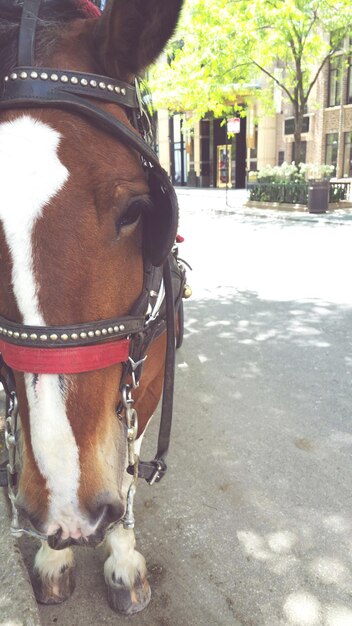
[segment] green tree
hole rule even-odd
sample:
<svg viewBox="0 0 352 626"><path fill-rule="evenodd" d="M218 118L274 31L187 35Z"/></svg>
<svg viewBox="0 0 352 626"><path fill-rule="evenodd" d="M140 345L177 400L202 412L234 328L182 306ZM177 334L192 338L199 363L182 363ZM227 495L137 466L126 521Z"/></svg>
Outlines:
<svg viewBox="0 0 352 626"><path fill-rule="evenodd" d="M301 149L301 135L307 103L321 71L352 33L352 6L349 0L241 0L187 0L181 23L164 59L154 69L151 80L157 106L163 106L175 111L190 111L194 118L200 118L210 110L217 116L226 115L233 108L233 104L256 92L257 97L273 104L273 84L281 89L285 99L291 103L295 122L295 152L298 162ZM260 91L255 90L260 81L261 87Z"/></svg>

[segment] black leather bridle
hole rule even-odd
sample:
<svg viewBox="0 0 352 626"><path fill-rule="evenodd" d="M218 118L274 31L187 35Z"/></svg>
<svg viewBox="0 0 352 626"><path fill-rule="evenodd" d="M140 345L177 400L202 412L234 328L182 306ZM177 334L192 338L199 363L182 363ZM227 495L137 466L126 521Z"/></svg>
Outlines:
<svg viewBox="0 0 352 626"><path fill-rule="evenodd" d="M42 0L24 0L19 36L18 65L7 75L1 77L0 100L0 110L7 110L49 107L66 110L83 116L95 125L140 154L149 185L154 207L152 213L143 219L143 243L145 264L143 292L128 316L119 318L63 327L28 327L15 323L0 316L0 340L19 346L41 347L48 350L59 347L96 345L119 338L129 337L131 341L131 359L124 364L122 380L124 384L131 374L137 385L141 374L141 367L134 368L132 364L141 363L151 342L167 328L167 343L162 410L156 457L150 462L139 461L138 475L150 482L158 482L166 472L165 458L168 451L172 419L175 355L175 302L173 283L177 285L176 308L182 294L185 277L171 252L176 236L178 220L178 208L176 194L166 172L161 167L157 156L140 134L143 130L143 107L138 90L135 86L105 76L34 66L34 46L37 21ZM145 307L153 284L161 280L162 272L165 289L165 304L154 320L146 324ZM130 128L97 105L99 101L116 104L128 108L134 127ZM0 373L6 390L12 392L14 378L12 372L0 354Z"/></svg>

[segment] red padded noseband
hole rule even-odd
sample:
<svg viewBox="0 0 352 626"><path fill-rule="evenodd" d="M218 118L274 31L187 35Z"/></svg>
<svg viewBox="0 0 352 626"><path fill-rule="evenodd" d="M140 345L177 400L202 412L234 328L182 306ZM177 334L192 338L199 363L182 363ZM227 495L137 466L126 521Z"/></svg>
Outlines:
<svg viewBox="0 0 352 626"><path fill-rule="evenodd" d="M17 371L40 374L73 374L103 369L117 363L121 363L128 360L130 348L130 339L121 340L102 344L74 347L61 348L38 348L30 346L24 346L11 344L0 339L0 353L7 365Z"/></svg>

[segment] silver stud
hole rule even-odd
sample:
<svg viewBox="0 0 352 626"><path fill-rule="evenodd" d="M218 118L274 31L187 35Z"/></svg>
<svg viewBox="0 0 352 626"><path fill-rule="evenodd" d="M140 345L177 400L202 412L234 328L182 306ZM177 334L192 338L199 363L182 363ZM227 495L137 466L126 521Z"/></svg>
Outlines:
<svg viewBox="0 0 352 626"><path fill-rule="evenodd" d="M86 78L82 78L81 81L80 80L82 86L87 86L88 84L88 80Z"/></svg>
<svg viewBox="0 0 352 626"><path fill-rule="evenodd" d="M68 336L67 334L63 334L62 333L61 338L63 341L67 341L68 340Z"/></svg>
<svg viewBox="0 0 352 626"><path fill-rule="evenodd" d="M82 339L86 339L87 337L87 333L85 332L81 332L80 334L80 338Z"/></svg>
<svg viewBox="0 0 352 626"><path fill-rule="evenodd" d="M97 87L97 81L93 80L90 80L90 86L94 88Z"/></svg>
<svg viewBox="0 0 352 626"><path fill-rule="evenodd" d="M32 333L30 336L30 339L33 341L37 340L38 337L36 333Z"/></svg>
<svg viewBox="0 0 352 626"><path fill-rule="evenodd" d="M23 79L27 79L28 77L28 73L24 71L20 72L20 78Z"/></svg>
<svg viewBox="0 0 352 626"><path fill-rule="evenodd" d="M95 336L101 336L101 332L98 328L96 331L95 329Z"/></svg>
<svg viewBox="0 0 352 626"><path fill-rule="evenodd" d="M9 80L9 76L5 76L4 81L4 82L8 82Z"/></svg>
<svg viewBox="0 0 352 626"><path fill-rule="evenodd" d="M5 335L6 337L7 333L7 329L3 329L3 335Z"/></svg>
<svg viewBox="0 0 352 626"><path fill-rule="evenodd" d="M26 333L21 333L21 339L25 340L28 339L28 334Z"/></svg>
<svg viewBox="0 0 352 626"><path fill-rule="evenodd" d="M77 77L73 76L72 78L71 76L70 82L75 85L79 83L77 82L79 82Z"/></svg>
<svg viewBox="0 0 352 626"><path fill-rule="evenodd" d="M112 328L114 327L109 327L108 329L108 333L111 334L112 334L114 329Z"/></svg>
<svg viewBox="0 0 352 626"><path fill-rule="evenodd" d="M45 342L46 341L48 340L48 336L46 334L42 334L41 336L40 334L40 340Z"/></svg>
<svg viewBox="0 0 352 626"><path fill-rule="evenodd" d="M13 335L13 331L8 330L8 333L7 333L9 337L12 337Z"/></svg>
<svg viewBox="0 0 352 626"><path fill-rule="evenodd" d="M43 80L47 80L48 78L48 74L46 72L42 72L40 75L40 78Z"/></svg>
<svg viewBox="0 0 352 626"><path fill-rule="evenodd" d="M20 333L16 331L16 332L13 333L13 337L16 339L18 339L20 337Z"/></svg>
<svg viewBox="0 0 352 626"><path fill-rule="evenodd" d="M53 73L52 75L51 73L50 79L51 81L56 82L60 79L59 78L57 74Z"/></svg>
<svg viewBox="0 0 352 626"><path fill-rule="evenodd" d="M89 331L88 334L88 335L90 338L94 337L94 332L93 331Z"/></svg>
<svg viewBox="0 0 352 626"><path fill-rule="evenodd" d="M114 90L114 86L112 84L108 84L107 87L108 91L113 92Z"/></svg>
<svg viewBox="0 0 352 626"><path fill-rule="evenodd" d="M124 325L120 325L119 329L122 333L125 329L125 326Z"/></svg>
<svg viewBox="0 0 352 626"><path fill-rule="evenodd" d="M56 334L51 334L50 336L50 340L55 341L58 339L58 335Z"/></svg>
<svg viewBox="0 0 352 626"><path fill-rule="evenodd" d="M37 79L38 77L38 73L36 71L32 71L30 74L30 77L33 79Z"/></svg>
<svg viewBox="0 0 352 626"><path fill-rule="evenodd" d="M121 94L125 96L126 94L126 89L125 88L121 88Z"/></svg>
<svg viewBox="0 0 352 626"><path fill-rule="evenodd" d="M103 334L104 336L108 334L108 332L106 328L103 328L101 332L102 332L102 336Z"/></svg>
<svg viewBox="0 0 352 626"><path fill-rule="evenodd" d="M106 84L103 82L99 82L99 88L103 90L106 89Z"/></svg>
<svg viewBox="0 0 352 626"><path fill-rule="evenodd" d="M115 85L114 90L117 94L120 94L121 90L122 89L118 86L116 86Z"/></svg>
<svg viewBox="0 0 352 626"><path fill-rule="evenodd" d="M10 74L10 79L12 80L16 80L18 77L17 73L14 72Z"/></svg>
<svg viewBox="0 0 352 626"><path fill-rule="evenodd" d="M119 330L119 326L114 326L113 331L114 329L114 331L116 334Z"/></svg>
<svg viewBox="0 0 352 626"><path fill-rule="evenodd" d="M71 334L71 339L74 340L74 341L78 339L78 334L74 333Z"/></svg>
<svg viewBox="0 0 352 626"><path fill-rule="evenodd" d="M67 83L68 81L69 80L67 75L63 75L60 77L60 81L63 83Z"/></svg>

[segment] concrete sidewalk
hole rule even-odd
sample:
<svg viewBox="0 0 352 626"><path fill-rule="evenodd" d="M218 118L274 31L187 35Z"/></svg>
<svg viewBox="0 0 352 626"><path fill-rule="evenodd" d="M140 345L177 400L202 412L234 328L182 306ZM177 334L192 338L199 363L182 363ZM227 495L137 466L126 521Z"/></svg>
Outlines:
<svg viewBox="0 0 352 626"><path fill-rule="evenodd" d="M5 488L0 488L0 626L41 626L37 604L35 599L27 570L24 564L20 550L16 541L14 541L10 534L10 525L11 519L9 502ZM0 416L4 415L4 403L3 392L0 390Z"/></svg>

